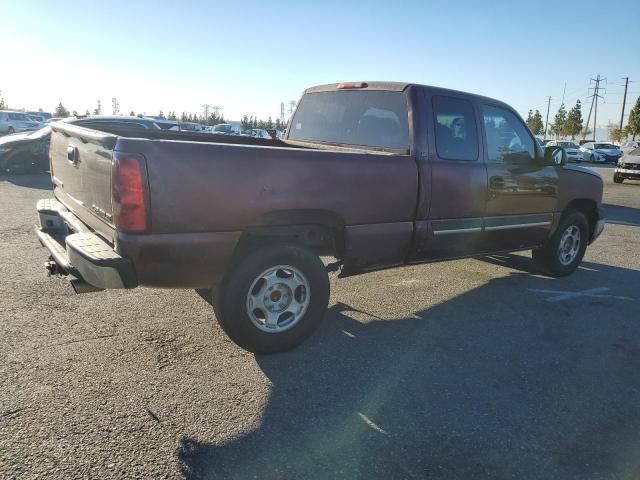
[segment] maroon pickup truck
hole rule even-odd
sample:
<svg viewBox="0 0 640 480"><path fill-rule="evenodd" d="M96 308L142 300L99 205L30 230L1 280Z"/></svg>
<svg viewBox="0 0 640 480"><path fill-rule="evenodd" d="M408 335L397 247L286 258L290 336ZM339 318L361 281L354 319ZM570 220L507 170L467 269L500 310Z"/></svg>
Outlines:
<svg viewBox="0 0 640 480"><path fill-rule="evenodd" d="M76 293L113 288L211 288L216 317L229 336L243 348L256 352L280 352L296 346L311 334L323 318L329 299L328 271L339 270L342 277L384 268L532 248L534 263L549 276L571 274L582 260L586 247L603 231L602 178L591 170L566 164L566 154L559 146L542 150L518 114L501 101L462 92L406 83L369 82L324 85L305 90L282 140L158 131L121 130L107 126L98 131L69 124L53 124L50 157L54 197L38 202L39 240L50 251L49 273L69 274ZM335 257L328 266L320 257Z"/></svg>

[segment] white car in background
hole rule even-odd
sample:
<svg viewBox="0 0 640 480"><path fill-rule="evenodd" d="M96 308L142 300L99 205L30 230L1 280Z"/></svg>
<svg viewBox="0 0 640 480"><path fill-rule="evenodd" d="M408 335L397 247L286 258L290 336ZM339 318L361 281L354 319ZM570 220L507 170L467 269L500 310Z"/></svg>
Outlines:
<svg viewBox="0 0 640 480"><path fill-rule="evenodd" d="M547 143L546 146L557 146L562 147L565 151L567 155L567 159L578 163L583 161L583 154L580 146L576 142L569 140L552 140Z"/></svg>
<svg viewBox="0 0 640 480"><path fill-rule="evenodd" d="M622 154L622 153L618 147L610 143L602 142L586 142L579 148L583 154L583 159L588 162L609 163L617 163Z"/></svg>
<svg viewBox="0 0 640 480"><path fill-rule="evenodd" d="M42 123L31 120L24 112L4 111L0 111L0 134L11 134L19 132L36 130L42 127Z"/></svg>
<svg viewBox="0 0 640 480"><path fill-rule="evenodd" d="M267 130L263 129L252 129L250 135L255 138L273 139L272 138L272 137Z"/></svg>
<svg viewBox="0 0 640 480"><path fill-rule="evenodd" d="M179 125L180 131L199 133L203 132L204 128L202 124L198 123L186 122L180 122Z"/></svg>
<svg viewBox="0 0 640 480"><path fill-rule="evenodd" d="M627 141L622 143L621 148L622 151L625 155L638 148L640 148L640 141Z"/></svg>
<svg viewBox="0 0 640 480"><path fill-rule="evenodd" d="M230 124L225 123L223 124L217 124L211 128L210 132L214 134L231 135L238 135L239 133L236 127Z"/></svg>

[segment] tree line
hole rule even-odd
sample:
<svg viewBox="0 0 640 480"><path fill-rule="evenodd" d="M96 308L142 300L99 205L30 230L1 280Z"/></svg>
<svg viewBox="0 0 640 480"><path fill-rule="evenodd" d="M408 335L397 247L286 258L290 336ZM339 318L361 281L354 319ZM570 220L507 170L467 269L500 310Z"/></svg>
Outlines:
<svg viewBox="0 0 640 480"><path fill-rule="evenodd" d="M157 116L163 119L187 123L199 123L208 126L214 126L222 123L226 123L224 115L216 112L210 113L208 116L184 112L178 117L175 111L170 111L165 115L161 109ZM287 124L278 118L274 121L271 116L266 120L260 119L256 116L252 116L244 115L240 123L242 131L254 129L269 129L284 130ZM71 113L60 101L54 112L54 116L65 118L71 116L79 116L78 112L74 109ZM87 109L83 116L96 115L102 115L102 109L101 102L98 100L96 107L91 114ZM146 115L132 111L128 115L142 117Z"/></svg>
<svg viewBox="0 0 640 480"><path fill-rule="evenodd" d="M581 111L582 106L580 100L577 100L575 105L568 112L563 102L554 117L553 121L548 126L548 132L555 136L555 138L566 137L571 137L572 141L579 135L584 139L593 132L589 128L584 122ZM640 96L636 101L629 115L627 125L622 129L617 125L613 124L609 124L608 129L610 139L615 142L619 142L631 135L635 141L636 135L640 135ZM539 110L529 110L526 122L531 131L536 135L546 135L544 122Z"/></svg>

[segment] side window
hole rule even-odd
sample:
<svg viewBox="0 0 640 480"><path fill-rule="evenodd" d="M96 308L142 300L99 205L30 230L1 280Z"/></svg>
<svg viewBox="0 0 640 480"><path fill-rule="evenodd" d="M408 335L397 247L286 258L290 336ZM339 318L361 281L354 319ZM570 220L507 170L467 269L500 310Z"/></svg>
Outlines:
<svg viewBox="0 0 640 480"><path fill-rule="evenodd" d="M434 119L436 148L438 157L449 160L462 160L473 161L478 159L478 149L477 128L472 104L467 100L440 95L432 97L432 103Z"/></svg>
<svg viewBox="0 0 640 480"><path fill-rule="evenodd" d="M483 105L483 114L488 154L488 160L495 162L520 162L533 160L535 157L535 149L532 138L525 126L514 114L507 110L501 108L488 105Z"/></svg>

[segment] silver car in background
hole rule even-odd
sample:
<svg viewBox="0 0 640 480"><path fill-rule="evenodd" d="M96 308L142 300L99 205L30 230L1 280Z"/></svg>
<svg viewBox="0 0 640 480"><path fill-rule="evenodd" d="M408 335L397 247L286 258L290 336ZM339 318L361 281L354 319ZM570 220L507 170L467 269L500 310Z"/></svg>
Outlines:
<svg viewBox="0 0 640 480"><path fill-rule="evenodd" d="M547 143L546 146L557 146L562 147L565 151L567 155L567 159L578 163L583 161L583 154L581 150L579 145L573 141L567 140L552 140Z"/></svg>
<svg viewBox="0 0 640 480"><path fill-rule="evenodd" d="M19 132L36 130L41 128L42 124L31 120L25 113L21 112L8 111L0 111L0 134L11 134Z"/></svg>
<svg viewBox="0 0 640 480"><path fill-rule="evenodd" d="M583 154L583 160L590 162L598 162L617 163L622 154L622 153L618 147L610 143L602 142L586 142L579 148Z"/></svg>
<svg viewBox="0 0 640 480"><path fill-rule="evenodd" d="M618 162L614 174L613 179L615 183L622 183L625 179L640 180L640 147L639 147L623 155Z"/></svg>
<svg viewBox="0 0 640 480"><path fill-rule="evenodd" d="M625 155L640 147L640 141L635 141L631 140L622 143L621 148L622 151Z"/></svg>

